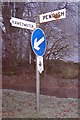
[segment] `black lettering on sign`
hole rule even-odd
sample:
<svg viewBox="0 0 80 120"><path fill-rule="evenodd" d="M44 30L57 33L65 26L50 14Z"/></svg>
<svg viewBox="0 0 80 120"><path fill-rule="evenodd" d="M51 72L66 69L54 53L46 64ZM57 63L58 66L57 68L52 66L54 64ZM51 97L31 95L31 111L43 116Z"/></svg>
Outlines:
<svg viewBox="0 0 80 120"><path fill-rule="evenodd" d="M65 11L61 12L61 16L64 16L64 12Z"/></svg>
<svg viewBox="0 0 80 120"><path fill-rule="evenodd" d="M52 14L51 15L50 13L49 18L52 18Z"/></svg>
<svg viewBox="0 0 80 120"><path fill-rule="evenodd" d="M34 27L32 24L32 29Z"/></svg>
<svg viewBox="0 0 80 120"><path fill-rule="evenodd" d="M13 25L15 22L13 19L12 21Z"/></svg>
<svg viewBox="0 0 80 120"><path fill-rule="evenodd" d="M28 25L24 23L24 26L28 27Z"/></svg>
<svg viewBox="0 0 80 120"><path fill-rule="evenodd" d="M50 18L49 17L49 15L45 15L44 17L43 15L43 20L46 19Z"/></svg>
<svg viewBox="0 0 80 120"><path fill-rule="evenodd" d="M46 17L47 16L43 16L43 21Z"/></svg>
<svg viewBox="0 0 80 120"><path fill-rule="evenodd" d="M21 26L25 26L25 24L23 22Z"/></svg>
<svg viewBox="0 0 80 120"><path fill-rule="evenodd" d="M21 22L19 22L19 23L21 27Z"/></svg>
<svg viewBox="0 0 80 120"><path fill-rule="evenodd" d="M46 15L46 19L50 18L49 17L49 15Z"/></svg>
<svg viewBox="0 0 80 120"><path fill-rule="evenodd" d="M16 24L17 24L15 20L14 22Z"/></svg>
<svg viewBox="0 0 80 120"><path fill-rule="evenodd" d="M15 21L15 25L16 24L21 26L21 22Z"/></svg>

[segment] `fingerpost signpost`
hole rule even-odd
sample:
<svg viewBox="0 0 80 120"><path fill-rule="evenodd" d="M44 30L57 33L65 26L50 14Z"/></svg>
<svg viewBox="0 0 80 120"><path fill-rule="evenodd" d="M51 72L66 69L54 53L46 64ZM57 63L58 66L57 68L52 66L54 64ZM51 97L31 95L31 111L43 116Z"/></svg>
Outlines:
<svg viewBox="0 0 80 120"><path fill-rule="evenodd" d="M31 39L31 45L33 50L36 55L36 108L37 112L39 112L40 106L40 100L39 102L40 96L40 75L42 72L43 70L44 72L43 60L43 56L45 52L46 48L46 38L42 29L40 28L39 27L40 23L48 22L50 21L57 20L61 19L66 18L66 9L64 9L66 8L62 9L46 13L40 15L36 17L35 22L36 23L28 21L27 21L20 19L12 17L10 20L11 25L15 27L24 28L24 29L35 30L32 32Z"/></svg>

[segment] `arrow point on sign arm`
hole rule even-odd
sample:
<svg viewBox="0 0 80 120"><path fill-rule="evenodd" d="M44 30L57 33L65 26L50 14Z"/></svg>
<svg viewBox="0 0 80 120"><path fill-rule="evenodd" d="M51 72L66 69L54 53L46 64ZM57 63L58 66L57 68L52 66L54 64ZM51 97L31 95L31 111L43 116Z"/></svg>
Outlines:
<svg viewBox="0 0 80 120"><path fill-rule="evenodd" d="M13 19L11 17L10 21L11 25L13 25L12 22L13 24Z"/></svg>
<svg viewBox="0 0 80 120"><path fill-rule="evenodd" d="M10 23L12 23L12 19L10 19Z"/></svg>

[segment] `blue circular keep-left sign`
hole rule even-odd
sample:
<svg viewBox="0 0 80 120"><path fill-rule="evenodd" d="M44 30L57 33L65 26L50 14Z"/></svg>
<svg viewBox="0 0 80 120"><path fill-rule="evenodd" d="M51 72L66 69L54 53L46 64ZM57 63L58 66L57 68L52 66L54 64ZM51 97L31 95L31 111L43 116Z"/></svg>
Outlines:
<svg viewBox="0 0 80 120"><path fill-rule="evenodd" d="M46 40L43 30L40 28L38 28L34 30L31 36L31 45L33 50L35 54L39 56L43 56L45 52L46 48Z"/></svg>

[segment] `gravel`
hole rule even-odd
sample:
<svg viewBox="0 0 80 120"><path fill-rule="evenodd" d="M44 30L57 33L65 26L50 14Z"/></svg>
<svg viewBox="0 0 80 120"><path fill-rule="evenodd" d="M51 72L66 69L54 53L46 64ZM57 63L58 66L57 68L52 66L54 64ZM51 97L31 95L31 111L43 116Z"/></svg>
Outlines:
<svg viewBox="0 0 80 120"><path fill-rule="evenodd" d="M39 112L36 112L36 94L34 93L28 93L28 92L12 90L4 89L2 95L2 117L5 118L79 118L78 109L78 99L70 98L58 98L54 96L50 96L42 95L40 93L40 108Z"/></svg>

